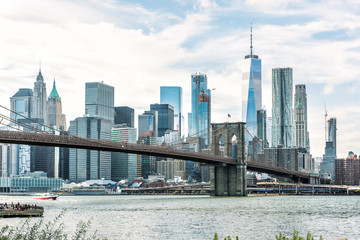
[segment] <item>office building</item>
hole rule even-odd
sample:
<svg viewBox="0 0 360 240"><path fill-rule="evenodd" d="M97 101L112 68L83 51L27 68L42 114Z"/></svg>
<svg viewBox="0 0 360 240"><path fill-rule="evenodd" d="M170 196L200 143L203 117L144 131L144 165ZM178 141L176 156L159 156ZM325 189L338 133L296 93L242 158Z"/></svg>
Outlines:
<svg viewBox="0 0 360 240"><path fill-rule="evenodd" d="M180 138L182 138L184 134L184 118L182 106L183 106L183 95L182 88L177 86L161 86L160 89L160 103L163 104L169 104L174 107L174 125L173 130L177 130L179 133Z"/></svg>
<svg viewBox="0 0 360 240"><path fill-rule="evenodd" d="M157 145L158 127L158 111L145 111L143 114L138 116L138 144L151 145ZM138 162L138 169L141 169L141 177L146 178L150 175L156 173L156 157L152 156L141 155Z"/></svg>
<svg viewBox="0 0 360 240"><path fill-rule="evenodd" d="M36 81L34 84L33 101L33 105L31 117L35 119L42 119L45 124L47 123L47 100L46 87L46 83L45 83L40 69L39 72L37 76Z"/></svg>
<svg viewBox="0 0 360 240"><path fill-rule="evenodd" d="M157 138L158 137L162 137L164 136L166 131L169 130L174 130L174 107L169 104L151 104L150 107L150 111L153 112L157 112L158 132Z"/></svg>
<svg viewBox="0 0 360 240"><path fill-rule="evenodd" d="M248 142L252 136L256 136L257 132L257 111L261 110L262 104L262 93L261 70L261 59L258 58L258 56L253 54L252 37L252 28L251 26L250 43L250 55L246 55L244 60L242 62L242 79L241 83L242 87L242 121L246 121L246 127L249 132L251 136L246 136L246 142Z"/></svg>
<svg viewBox="0 0 360 240"><path fill-rule="evenodd" d="M148 178L148 176L156 173L156 157L152 156L145 155L141 155L140 164L141 173L141 177L146 178ZM151 145L157 145L157 141L156 132L154 131L146 131L142 132L139 132L138 144Z"/></svg>
<svg viewBox="0 0 360 240"><path fill-rule="evenodd" d="M272 142L271 146L274 147L283 146L286 148L293 146L293 84L293 72L292 68L273 68L272 71Z"/></svg>
<svg viewBox="0 0 360 240"><path fill-rule="evenodd" d="M158 135L158 112L156 111L145 111L142 115L138 115L138 129L139 135L140 137L140 133L145 132L155 132L154 137L157 137Z"/></svg>
<svg viewBox="0 0 360 240"><path fill-rule="evenodd" d="M123 179L127 179L131 181L137 177L137 155L135 154L122 153L116 152L111 152L111 180L118 181ZM128 127L127 124L114 125L114 126L111 130L111 140L119 142L130 143L137 143L137 128Z"/></svg>
<svg viewBox="0 0 360 240"><path fill-rule="evenodd" d="M267 140L267 125L266 110L264 109L262 109L257 111L257 132L256 136L265 143L265 147L268 147Z"/></svg>
<svg viewBox="0 0 360 240"><path fill-rule="evenodd" d="M309 151L310 147L309 138L309 134L307 124L307 100L306 87L303 83L299 85L295 85L295 96L294 98L295 102L294 109L295 114L294 118L295 122L295 146L301 148L305 148Z"/></svg>
<svg viewBox="0 0 360 240"><path fill-rule="evenodd" d="M328 134L325 149L325 153L323 156L323 160L320 167L320 173L325 177L329 177L333 179L335 178L335 158L337 157L336 152L336 118L331 118L327 121L328 127L327 126L328 132Z"/></svg>
<svg viewBox="0 0 360 240"><path fill-rule="evenodd" d="M328 121L328 142L331 142L332 144L332 148L334 149L335 155L336 157L337 155L337 142L336 137L337 133L337 127L336 118L330 118Z"/></svg>
<svg viewBox="0 0 360 240"><path fill-rule="evenodd" d="M174 177L181 177L181 179L185 179L186 177L186 161L174 159L164 159L166 160L161 160L157 162L157 173L158 173L165 176L166 179L174 179Z"/></svg>
<svg viewBox="0 0 360 240"><path fill-rule="evenodd" d="M107 85L102 82L89 82L85 84L85 114L89 117L96 117L111 121L112 126L114 122L114 87Z"/></svg>
<svg viewBox="0 0 360 240"><path fill-rule="evenodd" d="M114 111L115 113L114 120L114 124L127 124L128 127L133 128L134 128L134 109L126 106L122 106L118 107L115 107Z"/></svg>
<svg viewBox="0 0 360 240"><path fill-rule="evenodd" d="M61 99L57 91L55 83L55 79L54 78L53 86L52 90L48 98L47 105L47 125L53 128L60 130L64 130L63 121L62 106Z"/></svg>
<svg viewBox="0 0 360 240"><path fill-rule="evenodd" d="M189 123L189 137L200 137L205 139L205 145L208 146L209 144L209 131L211 120L211 91L207 87L207 75L200 73L196 73L191 75L191 107L192 111L189 120L192 123Z"/></svg>
<svg viewBox="0 0 360 240"><path fill-rule="evenodd" d="M31 118L32 107L32 103L33 93L32 89L24 88L20 88L10 99L10 107L11 111L10 114L10 118L16 120L27 118ZM16 124L12 122L9 124L14 125Z"/></svg>
<svg viewBox="0 0 360 240"><path fill-rule="evenodd" d="M31 117L33 92L31 89L24 88L20 88L10 99L10 107L11 111L10 114L10 118L16 120L16 123L10 121L10 125L16 126L25 131L29 131L31 130L20 126L29 122ZM7 152L9 160L9 167L7 173L8 176L13 175L23 174L30 171L30 161L31 163L30 154L30 146L26 145L11 144Z"/></svg>
<svg viewBox="0 0 360 240"><path fill-rule="evenodd" d="M69 180L78 182L82 181L99 179L103 178L109 180L111 179L111 153L102 151L79 149L71 149L69 151ZM109 140L111 139L111 135L112 121L97 117L80 117L70 122L69 133L71 135L86 138Z"/></svg>

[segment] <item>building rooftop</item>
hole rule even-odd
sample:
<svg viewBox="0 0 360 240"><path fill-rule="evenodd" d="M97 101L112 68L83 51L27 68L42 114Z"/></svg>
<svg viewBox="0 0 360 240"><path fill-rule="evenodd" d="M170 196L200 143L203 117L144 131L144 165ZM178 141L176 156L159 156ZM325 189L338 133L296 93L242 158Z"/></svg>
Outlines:
<svg viewBox="0 0 360 240"><path fill-rule="evenodd" d="M33 90L28 88L21 88L17 91L19 92L14 93L16 94L12 96L12 98L17 97L24 97L33 96Z"/></svg>
<svg viewBox="0 0 360 240"><path fill-rule="evenodd" d="M55 78L53 82L53 87L51 92L48 98L49 100L51 99L55 99L59 98L60 99L59 95L57 91L55 83Z"/></svg>

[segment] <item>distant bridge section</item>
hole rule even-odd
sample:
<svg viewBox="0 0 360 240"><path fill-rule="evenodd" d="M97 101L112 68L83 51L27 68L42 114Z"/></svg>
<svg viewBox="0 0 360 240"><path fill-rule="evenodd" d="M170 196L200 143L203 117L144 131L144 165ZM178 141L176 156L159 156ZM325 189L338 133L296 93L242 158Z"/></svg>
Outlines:
<svg viewBox="0 0 360 240"><path fill-rule="evenodd" d="M39 133L35 133L11 131L0 131L0 143L21 144L25 145L48 146L83 149L103 151L118 152L163 157L176 159L187 160L214 165L215 164L223 164L236 165L236 159L230 158L202 153L190 152L182 150L166 147L136 144L118 142L107 140L90 139L73 136L58 135Z"/></svg>
<svg viewBox="0 0 360 240"><path fill-rule="evenodd" d="M119 152L162 157L185 160L220 166L235 166L239 165L235 159L228 157L192 152L166 147L146 145L126 143L117 142L108 140L102 140L82 138L74 136L55 135L51 134L22 132L16 131L0 131L0 143L19 144L27 145L46 146L72 148L94 150L102 151ZM254 171L276 175L292 179L297 182L299 181L307 183L315 177L310 174L298 171L291 170L256 162L246 162L246 170Z"/></svg>

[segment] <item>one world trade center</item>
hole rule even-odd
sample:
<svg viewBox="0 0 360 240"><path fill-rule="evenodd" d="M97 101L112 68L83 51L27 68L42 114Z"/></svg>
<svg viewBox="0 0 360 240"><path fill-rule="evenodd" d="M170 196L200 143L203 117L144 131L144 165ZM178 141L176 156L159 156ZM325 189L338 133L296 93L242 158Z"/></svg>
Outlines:
<svg viewBox="0 0 360 240"><path fill-rule="evenodd" d="M262 104L262 94L261 71L261 59L258 58L258 56L253 54L252 37L252 28L251 26L250 35L250 55L246 55L244 60L242 62L242 121L246 121L246 127L249 133L250 134L246 134L246 142L250 141L253 137L257 135L257 111L261 110Z"/></svg>

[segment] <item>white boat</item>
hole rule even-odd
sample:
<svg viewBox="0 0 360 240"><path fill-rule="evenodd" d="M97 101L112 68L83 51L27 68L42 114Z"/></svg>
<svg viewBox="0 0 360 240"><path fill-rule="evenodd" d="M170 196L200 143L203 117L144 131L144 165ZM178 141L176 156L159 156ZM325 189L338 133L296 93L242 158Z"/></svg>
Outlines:
<svg viewBox="0 0 360 240"><path fill-rule="evenodd" d="M57 195L53 193L37 193L39 194L35 194L35 197L34 195L33 199L44 200L56 200L58 196L59 195Z"/></svg>

